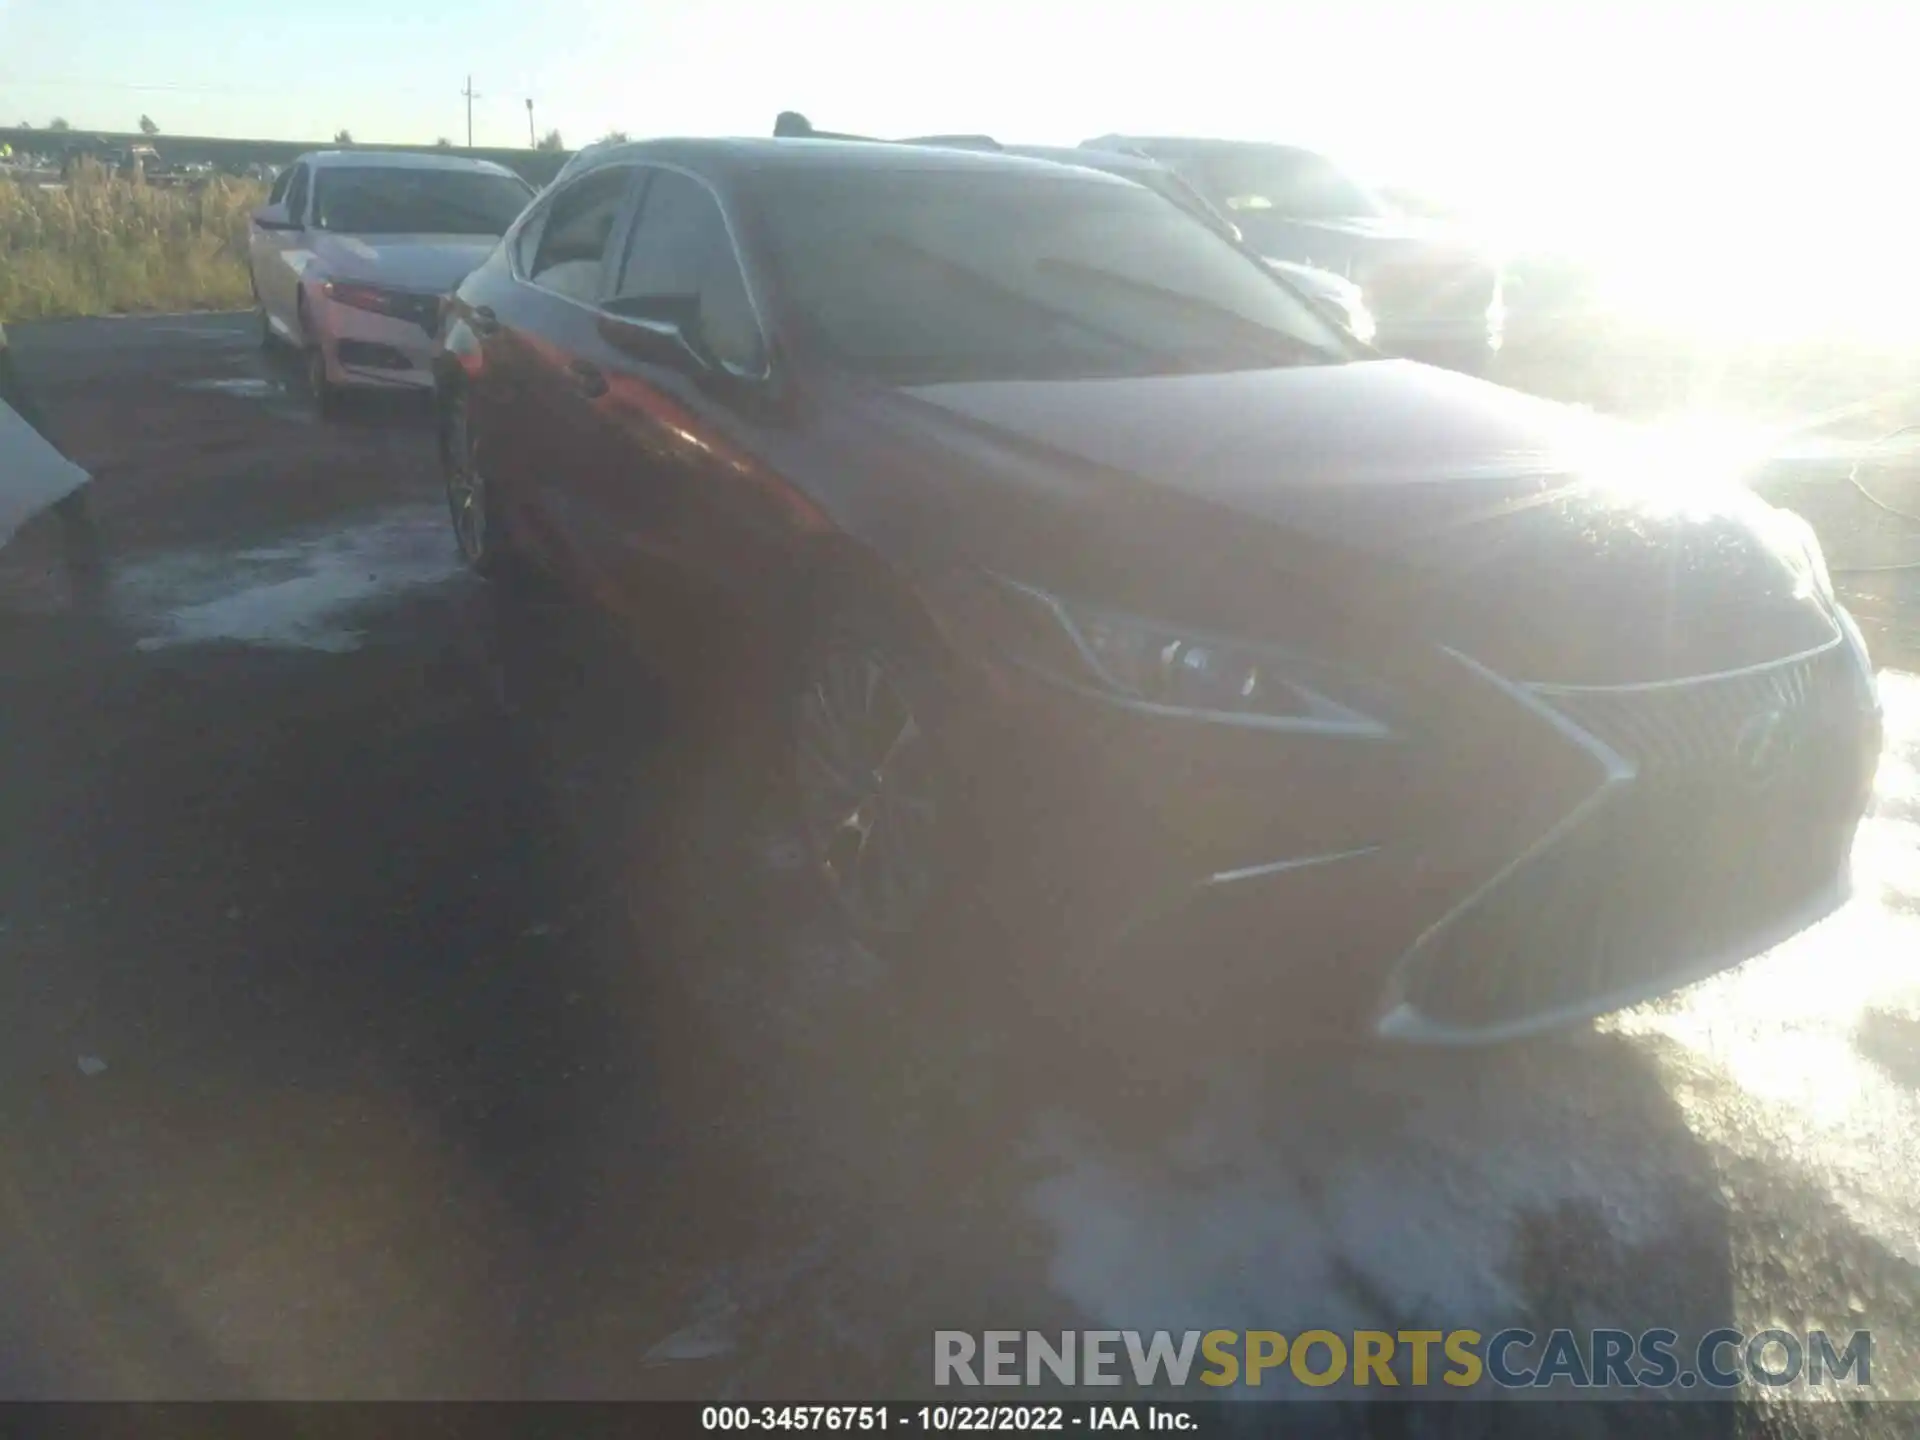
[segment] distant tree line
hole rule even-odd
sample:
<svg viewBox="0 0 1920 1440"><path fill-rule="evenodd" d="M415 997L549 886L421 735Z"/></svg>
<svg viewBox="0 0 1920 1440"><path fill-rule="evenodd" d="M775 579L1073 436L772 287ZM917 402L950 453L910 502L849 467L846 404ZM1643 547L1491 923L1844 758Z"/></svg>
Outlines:
<svg viewBox="0 0 1920 1440"><path fill-rule="evenodd" d="M558 128L549 130L534 146L537 152L560 153L567 149L562 133ZM137 123L138 130L143 136L156 137L163 132L150 115L141 114ZM52 133L70 133L74 128L65 117L55 116L47 122L45 129ZM342 127L333 134L332 143L341 147L352 146L355 142L350 128ZM631 138L626 130L614 129L602 136L599 143L625 143ZM451 150L457 148L451 138L441 135L434 142L434 149ZM22 119L17 128L24 130L33 129L33 123Z"/></svg>

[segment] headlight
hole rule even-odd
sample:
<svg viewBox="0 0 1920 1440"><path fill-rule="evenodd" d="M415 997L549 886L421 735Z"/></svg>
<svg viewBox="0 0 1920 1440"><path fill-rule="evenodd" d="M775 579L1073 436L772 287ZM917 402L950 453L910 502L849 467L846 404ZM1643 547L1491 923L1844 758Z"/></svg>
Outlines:
<svg viewBox="0 0 1920 1440"><path fill-rule="evenodd" d="M1779 534L1779 553L1793 569L1804 590L1831 604L1836 599L1829 569L1816 531L1802 516L1792 511L1775 508L1776 524Z"/></svg>
<svg viewBox="0 0 1920 1440"><path fill-rule="evenodd" d="M1057 681L1145 712L1252 728L1384 738L1393 731L1375 716L1385 707L1363 682L1332 665L1269 646L1228 639L1091 606L1073 604L1032 587L995 576L1003 591L1023 613L1020 630L1029 643L1018 642L1013 661Z"/></svg>
<svg viewBox="0 0 1920 1440"><path fill-rule="evenodd" d="M1376 322L1358 290L1342 304L1348 316L1349 329L1361 343L1370 345L1374 340L1377 330Z"/></svg>

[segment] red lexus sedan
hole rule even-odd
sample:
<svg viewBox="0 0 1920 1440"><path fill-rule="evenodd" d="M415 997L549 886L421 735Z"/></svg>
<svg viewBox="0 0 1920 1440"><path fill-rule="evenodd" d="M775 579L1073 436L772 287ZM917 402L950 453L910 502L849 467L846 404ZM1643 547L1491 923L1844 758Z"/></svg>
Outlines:
<svg viewBox="0 0 1920 1440"><path fill-rule="evenodd" d="M773 716L816 870L857 934L909 964L956 893L1018 895L1072 973L1168 1006L1193 1000L1438 1044L1497 1041L1627 1004L1754 955L1838 905L1880 746L1880 713L1861 634L1836 601L1811 529L1738 487L1676 472L1654 450L1590 417L1462 375L1360 351L1255 259L1153 192L1117 177L997 154L803 139L658 141L610 147L531 207L449 304L436 363L448 497L461 549L480 573L540 572L613 618L643 647L691 640L697 660L754 678L734 695Z"/></svg>

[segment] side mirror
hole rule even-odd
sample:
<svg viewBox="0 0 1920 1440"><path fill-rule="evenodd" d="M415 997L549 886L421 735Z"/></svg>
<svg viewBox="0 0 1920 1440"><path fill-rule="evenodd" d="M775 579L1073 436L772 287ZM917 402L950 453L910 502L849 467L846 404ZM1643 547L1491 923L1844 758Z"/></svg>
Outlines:
<svg viewBox="0 0 1920 1440"><path fill-rule="evenodd" d="M255 226L264 231L292 231L300 228L287 213L283 204L272 204L258 208L254 211L251 218Z"/></svg>
<svg viewBox="0 0 1920 1440"><path fill-rule="evenodd" d="M609 300L599 327L602 338L613 347L644 362L667 365L690 373L690 377L697 386L737 404L782 404L778 384L770 384L771 369L759 375L746 375L712 353L701 333L698 296L678 295Z"/></svg>
<svg viewBox="0 0 1920 1440"><path fill-rule="evenodd" d="M688 295L615 298L606 303L607 318L602 321L600 331L609 344L644 361L670 364L692 362L703 371L714 367L697 339L698 296Z"/></svg>

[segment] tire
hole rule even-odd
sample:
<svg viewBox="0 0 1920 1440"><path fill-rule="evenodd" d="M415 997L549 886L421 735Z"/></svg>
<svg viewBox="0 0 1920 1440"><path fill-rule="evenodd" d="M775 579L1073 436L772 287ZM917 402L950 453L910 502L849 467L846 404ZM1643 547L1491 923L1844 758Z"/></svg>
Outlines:
<svg viewBox="0 0 1920 1440"><path fill-rule="evenodd" d="M322 421L331 421L338 417L341 407L341 391L327 376L324 350L316 344L308 347L305 361L308 390L318 416Z"/></svg>
<svg viewBox="0 0 1920 1440"><path fill-rule="evenodd" d="M950 669L918 627L856 587L827 602L784 687L785 734L779 757L810 867L853 939L887 962L910 962L960 935L963 918L977 913L971 884L978 826L957 744L961 702Z"/></svg>
<svg viewBox="0 0 1920 1440"><path fill-rule="evenodd" d="M257 286L250 273L250 286L257 325L259 345L263 351L271 352L277 348L278 338L273 328L266 308L258 292Z"/></svg>
<svg viewBox="0 0 1920 1440"><path fill-rule="evenodd" d="M771 636L744 642L735 667L717 645L709 669L733 671L734 681L691 696L668 681L669 713L663 732L636 757L638 782L625 821L627 923L653 954L671 957L658 975L672 997L730 1061L755 1067L823 1064L843 1073L851 1055L896 1075L912 1072L921 1093L967 1095L993 1067L979 1063L979 1046L1001 1047L1008 1013L1000 971L1005 948L986 935L968 860L974 833L958 746L948 751L949 722L960 707L959 690L939 653L911 621L887 616L888 600L857 584L783 644ZM803 699L824 666L848 659L875 661L924 727L916 769L937 799L925 861L930 882L910 914L875 918L835 877L836 858L808 812L798 755L807 733ZM925 1042L935 1030L964 1037L957 1048Z"/></svg>
<svg viewBox="0 0 1920 1440"><path fill-rule="evenodd" d="M484 471L478 468L479 448L470 423L468 396L460 391L449 400L441 423L440 458L450 520L464 562L477 576L494 581L512 578L517 572L510 535L503 520L494 490L485 482Z"/></svg>
<svg viewBox="0 0 1920 1440"><path fill-rule="evenodd" d="M336 419L341 411L342 391L328 378L324 349L312 333L312 325L304 295L299 303L298 313L304 346L304 364L307 387L317 416L324 422Z"/></svg>

